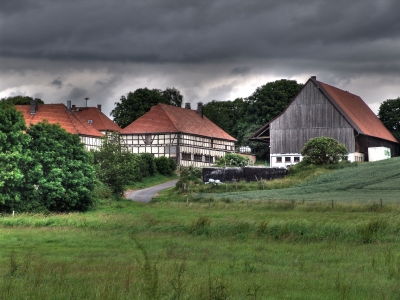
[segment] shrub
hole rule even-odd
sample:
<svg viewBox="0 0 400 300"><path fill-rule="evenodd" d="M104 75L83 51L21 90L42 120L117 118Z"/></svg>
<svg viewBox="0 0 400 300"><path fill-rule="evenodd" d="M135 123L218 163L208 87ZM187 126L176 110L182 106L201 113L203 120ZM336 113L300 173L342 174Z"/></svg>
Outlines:
<svg viewBox="0 0 400 300"><path fill-rule="evenodd" d="M191 183L199 184L202 183L202 172L200 168L195 167L192 165L188 167L182 166L179 167L180 174L180 178L176 185L176 188L181 188L185 182L188 186Z"/></svg>
<svg viewBox="0 0 400 300"><path fill-rule="evenodd" d="M248 165L250 160L248 159L250 158L237 154L232 153L228 153L223 157L221 157L216 160L215 165L221 167L229 166L232 167L244 167Z"/></svg>
<svg viewBox="0 0 400 300"><path fill-rule="evenodd" d="M172 158L168 158L164 156L162 156L154 159L157 171L159 173L163 175L172 175L176 168L176 164L174 160Z"/></svg>
<svg viewBox="0 0 400 300"><path fill-rule="evenodd" d="M143 164L142 173L143 177L153 176L157 171L153 155L149 153L141 153L140 156L143 162Z"/></svg>
<svg viewBox="0 0 400 300"><path fill-rule="evenodd" d="M94 152L94 160L98 178L111 189L114 194L121 195L124 193L125 186L133 182L141 181L143 177L142 172L145 168L145 163L146 164L140 155L130 153L123 144L121 139L118 134L113 134L115 135L107 136L104 140L102 146L99 151Z"/></svg>
<svg viewBox="0 0 400 300"><path fill-rule="evenodd" d="M304 157L304 163L313 164L330 164L337 163L342 160L347 160L347 156L348 152L345 146L334 139L329 137L316 137L309 140L302 149L301 153Z"/></svg>

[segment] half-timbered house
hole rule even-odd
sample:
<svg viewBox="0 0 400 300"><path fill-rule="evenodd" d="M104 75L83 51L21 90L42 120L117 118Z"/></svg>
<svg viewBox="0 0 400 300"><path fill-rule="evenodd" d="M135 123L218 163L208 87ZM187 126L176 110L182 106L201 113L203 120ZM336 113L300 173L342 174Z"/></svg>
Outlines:
<svg viewBox="0 0 400 300"><path fill-rule="evenodd" d="M198 104L197 111L190 108L190 104L186 103L185 108L178 107L170 105L160 104L152 107L150 111L120 131L125 144L132 153L150 153L157 157L162 156L171 157L180 165L188 166L193 165L197 167L214 164L216 158L224 156L228 152L234 152L236 139L231 136L204 116L202 110L202 103Z"/></svg>
<svg viewBox="0 0 400 300"><path fill-rule="evenodd" d="M63 104L37 104L37 100L31 100L30 105L16 105L16 109L23 114L26 124L28 127L32 125L46 120L51 124L58 124L68 132L70 133L79 135L81 141L87 150L99 150L100 146L101 146L103 134L89 124L78 115L73 113Z"/></svg>
<svg viewBox="0 0 400 300"><path fill-rule="evenodd" d="M264 142L270 147L270 167L283 167L302 161L301 151L307 141L315 137L325 136L333 138L344 144L349 152L349 161L368 161L368 147L384 147L389 148L392 156L398 156L398 142L362 99L358 96L319 81L313 76L307 82L302 89L283 112L252 135L249 140Z"/></svg>
<svg viewBox="0 0 400 300"><path fill-rule="evenodd" d="M90 125L102 133L105 134L116 132L118 133L121 129L120 127L104 114L101 110L101 105L97 105L97 107L77 107L73 104L69 110L83 119Z"/></svg>

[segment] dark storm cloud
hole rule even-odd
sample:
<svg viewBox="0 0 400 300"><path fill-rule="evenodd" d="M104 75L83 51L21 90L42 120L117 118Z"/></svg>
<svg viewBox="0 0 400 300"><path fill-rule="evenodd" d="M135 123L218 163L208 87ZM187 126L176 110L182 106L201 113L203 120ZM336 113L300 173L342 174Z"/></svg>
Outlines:
<svg viewBox="0 0 400 300"><path fill-rule="evenodd" d="M71 91L68 96L68 100L77 101L79 101L87 97L88 94L86 90L82 88L74 87Z"/></svg>
<svg viewBox="0 0 400 300"><path fill-rule="evenodd" d="M63 84L60 78L59 77L55 79L51 82L51 85L56 86L59 90L63 85Z"/></svg>
<svg viewBox="0 0 400 300"><path fill-rule="evenodd" d="M251 0L245 1L240 0L188 1L181 0L105 1L84 0L68 1L43 0L35 2L19 0L2 2L0 36L1 42L0 55L10 57L48 58L59 60L103 60L127 62L197 62L228 61L250 57L270 60L289 59L352 62L354 67L363 62L363 68L374 69L375 65L365 66L365 60L383 63L399 59L397 42L400 34L400 2L395 0L322 1L318 0L292 1Z"/></svg>

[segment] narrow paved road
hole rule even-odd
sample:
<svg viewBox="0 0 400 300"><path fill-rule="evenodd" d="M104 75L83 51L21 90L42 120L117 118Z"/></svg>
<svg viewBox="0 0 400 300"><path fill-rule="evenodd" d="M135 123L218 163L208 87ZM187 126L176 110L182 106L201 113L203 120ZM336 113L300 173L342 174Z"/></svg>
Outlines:
<svg viewBox="0 0 400 300"><path fill-rule="evenodd" d="M140 190L128 191L126 194L126 199L129 199L138 202L142 202L146 203L150 202L155 195L159 192L165 189L175 186L178 180L174 180L148 188Z"/></svg>

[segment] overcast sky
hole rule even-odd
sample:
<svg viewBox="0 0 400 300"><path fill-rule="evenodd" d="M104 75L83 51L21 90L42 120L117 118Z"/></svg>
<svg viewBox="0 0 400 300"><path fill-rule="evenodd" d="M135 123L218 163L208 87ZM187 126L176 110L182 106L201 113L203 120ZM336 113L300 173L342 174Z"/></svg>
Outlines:
<svg viewBox="0 0 400 300"><path fill-rule="evenodd" d="M383 100L400 97L400 0L337 0L333 1L311 0L191 0L0 0L0 98L17 95L39 97L46 103L64 103L68 100L79 106L85 105L84 97L89 97L88 106L102 104L104 112L108 115L122 95L143 87L164 89L171 86L179 89L184 97L184 102L208 102L212 100L232 100L238 97L247 97L260 85L283 78L305 83L310 76L316 75L318 80L361 96L376 113Z"/></svg>

